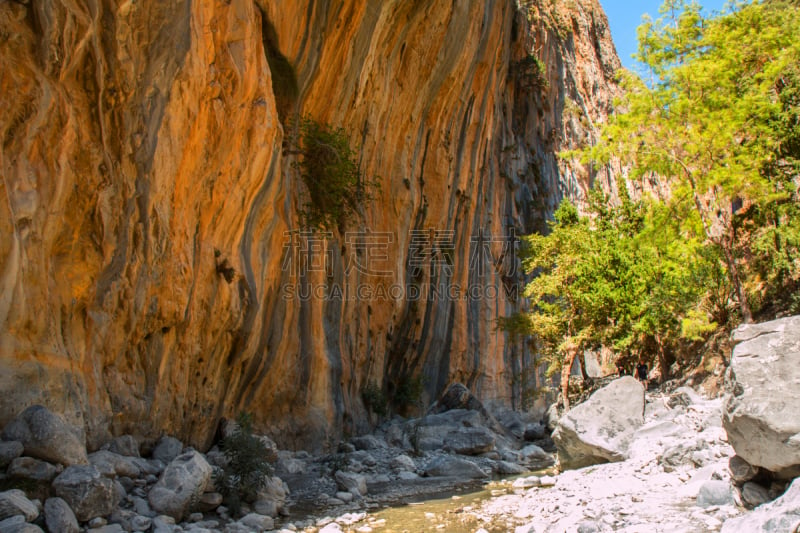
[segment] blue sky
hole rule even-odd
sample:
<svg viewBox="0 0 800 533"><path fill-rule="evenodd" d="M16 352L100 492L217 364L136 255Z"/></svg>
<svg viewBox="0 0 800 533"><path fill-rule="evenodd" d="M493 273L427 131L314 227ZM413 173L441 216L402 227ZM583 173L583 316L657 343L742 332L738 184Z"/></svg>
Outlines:
<svg viewBox="0 0 800 533"><path fill-rule="evenodd" d="M599 0L608 18L612 35L618 54L624 66L631 70L635 70L636 63L631 57L637 50L636 28L641 24L642 15L647 13L654 19L658 18L658 9L661 4L661 0ZM706 14L716 11L721 11L726 0L698 0Z"/></svg>

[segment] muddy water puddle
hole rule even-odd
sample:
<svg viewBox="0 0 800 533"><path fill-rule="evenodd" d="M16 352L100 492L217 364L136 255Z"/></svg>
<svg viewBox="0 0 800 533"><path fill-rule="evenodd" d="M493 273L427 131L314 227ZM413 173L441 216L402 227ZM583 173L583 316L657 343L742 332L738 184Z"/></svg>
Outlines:
<svg viewBox="0 0 800 533"><path fill-rule="evenodd" d="M418 499L410 495L397 502L381 503L381 507L364 512L344 514L330 521L338 523L342 532L369 533L416 533L421 532L468 533L482 530L492 533L498 533L511 531L522 522L510 515L502 517L488 515L481 511L484 502L494 498L524 490L511 486L517 478L535 475L544 475L550 472L543 471L490 482L481 486L456 488L433 495L429 494L422 495ZM318 523L317 527L324 526L326 522Z"/></svg>

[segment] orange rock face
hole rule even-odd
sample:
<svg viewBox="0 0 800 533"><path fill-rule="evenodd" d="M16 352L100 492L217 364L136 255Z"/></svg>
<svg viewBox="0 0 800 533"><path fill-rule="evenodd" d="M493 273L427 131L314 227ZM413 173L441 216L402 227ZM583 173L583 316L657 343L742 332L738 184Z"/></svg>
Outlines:
<svg viewBox="0 0 800 533"><path fill-rule="evenodd" d="M92 447L114 434L133 433L149 439L168 432L201 447L209 445L220 418L245 410L282 445L318 449L369 426L360 391L372 381L397 396L405 384L422 381L421 402L429 401L454 379L467 384L482 400L518 405L522 393L517 376L533 357L527 346L514 344L494 328L496 318L517 311L523 302L509 291L523 279L512 248L513 235L538 230L563 196L580 199L595 178L610 183L607 170L595 176L555 154L586 141L608 112L617 89L610 80L619 65L597 0L578 0L561 12L542 0L521 11L514 2L159 1L155 0L0 2L0 193L0 422L4 423L28 405L41 402L85 426ZM362 218L310 244L298 234L305 191L285 142L295 114L344 128L358 152L361 171L382 183L374 201L363 207ZM322 268L300 269L307 258ZM427 298L442 283L448 290Z"/></svg>

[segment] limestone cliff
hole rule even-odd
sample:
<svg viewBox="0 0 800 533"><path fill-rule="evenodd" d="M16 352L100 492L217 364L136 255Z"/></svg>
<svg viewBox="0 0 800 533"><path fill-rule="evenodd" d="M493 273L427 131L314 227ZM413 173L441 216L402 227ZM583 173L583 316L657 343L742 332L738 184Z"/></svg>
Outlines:
<svg viewBox="0 0 800 533"><path fill-rule="evenodd" d="M486 401L519 402L519 374L531 355L495 330L494 321L522 305L509 291L522 279L514 263L513 236L539 229L563 196L580 198L596 176L556 158L557 152L585 141L608 113L617 90L611 79L619 65L598 0L576 0L557 8L548 0L471 2L288 0L169 1L145 0L38 0L31 2L0 1L0 195L0 420L0 425L31 403L44 403L85 425L91 446L123 431L150 438L167 431L202 447L210 443L219 419L246 408L282 445L318 448L368 424L360 392L371 380L392 392L421 376L426 400L454 379L464 382ZM298 213L304 192L289 151L283 149L291 118L301 114L345 129L359 150L362 173L380 178L381 188L359 222L321 241L324 268L298 273L291 263L300 236ZM375 295L376 288L426 295L441 284L463 290L420 299ZM369 298L336 298L331 287L372 289ZM370 255L368 231L383 239L378 254ZM302 287L320 288L319 297L302 298ZM467 287L479 287L478 298L463 297Z"/></svg>

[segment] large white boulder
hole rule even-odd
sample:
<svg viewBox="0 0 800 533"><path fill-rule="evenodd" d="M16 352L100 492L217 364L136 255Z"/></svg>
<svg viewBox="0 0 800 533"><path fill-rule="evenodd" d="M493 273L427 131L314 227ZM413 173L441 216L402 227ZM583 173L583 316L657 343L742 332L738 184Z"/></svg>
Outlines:
<svg viewBox="0 0 800 533"><path fill-rule="evenodd" d="M203 456L196 451L191 450L176 457L165 469L158 481L148 494L148 499L152 508L159 513L167 515L179 520L188 512L192 503L198 502L211 478L212 468Z"/></svg>
<svg viewBox="0 0 800 533"><path fill-rule="evenodd" d="M79 521L87 521L93 518L106 516L110 514L118 503L112 480L103 476L94 466L74 465L67 468L54 480L52 485L57 496L65 501L71 508Z"/></svg>
<svg viewBox="0 0 800 533"><path fill-rule="evenodd" d="M643 425L645 399L643 386L631 376L623 376L592 394L586 402L578 405L560 418L552 436L558 451L559 462L563 468L579 468L593 464L622 461L627 458L629 445L635 431Z"/></svg>
<svg viewBox="0 0 800 533"><path fill-rule="evenodd" d="M55 463L60 463L64 465L87 464L88 460L84 436L81 429L69 424L59 415L40 405L34 405L26 409L13 420L3 429L2 438L7 441L18 441L23 444L25 455Z"/></svg>
<svg viewBox="0 0 800 533"><path fill-rule="evenodd" d="M723 411L723 426L727 432L729 441L739 456L751 465L762 467L788 479L800 475L800 315L759 324L742 325L733 334L734 347L726 381L726 398Z"/></svg>

